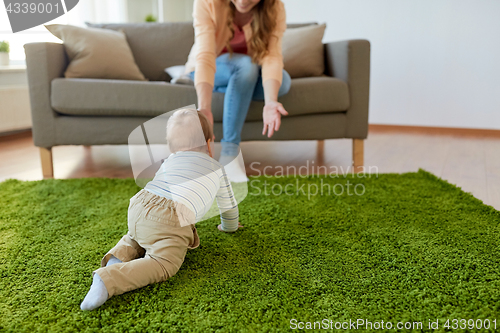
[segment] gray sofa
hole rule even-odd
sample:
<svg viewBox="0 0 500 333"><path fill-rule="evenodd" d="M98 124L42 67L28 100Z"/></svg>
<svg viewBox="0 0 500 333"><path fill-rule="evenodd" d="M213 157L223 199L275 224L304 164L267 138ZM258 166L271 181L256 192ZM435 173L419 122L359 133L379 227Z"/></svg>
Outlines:
<svg viewBox="0 0 500 333"><path fill-rule="evenodd" d="M62 145L88 145L127 144L128 137L132 130L151 118L180 107L196 103L196 92L192 86L170 84L164 68L184 64L194 40L194 33L191 21L178 23L113 24L93 25L103 28L124 30L137 64L148 81L135 81L92 79L65 79L64 74L68 61L63 44L35 43L25 45L28 79L32 112L34 145L40 148L44 178L53 177L52 147ZM293 79L289 93L279 99L290 115L282 118L281 129L270 139L262 135L262 114L263 102L252 102L242 133L242 140L319 140L318 148L322 149L324 139L343 138L353 138L353 165L360 168L363 164L363 140L367 137L370 65L370 43L366 40L344 40L325 44L325 76ZM222 136L223 93L214 93L212 107L214 118L214 133L219 140Z"/></svg>

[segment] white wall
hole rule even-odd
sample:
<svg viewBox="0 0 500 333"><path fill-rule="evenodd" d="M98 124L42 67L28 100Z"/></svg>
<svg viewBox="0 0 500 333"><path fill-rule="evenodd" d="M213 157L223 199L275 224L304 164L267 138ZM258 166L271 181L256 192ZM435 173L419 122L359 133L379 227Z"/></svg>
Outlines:
<svg viewBox="0 0 500 333"><path fill-rule="evenodd" d="M192 21L192 17L193 7L194 0L163 0L164 13L164 17L165 21L171 22L188 21Z"/></svg>
<svg viewBox="0 0 500 333"><path fill-rule="evenodd" d="M158 0L127 0L128 16L128 22L135 23L144 23L147 15L152 15L158 19Z"/></svg>
<svg viewBox="0 0 500 333"><path fill-rule="evenodd" d="M10 86L6 87L0 86L0 133L2 133L31 128L32 124L29 98L29 94L27 86Z"/></svg>
<svg viewBox="0 0 500 333"><path fill-rule="evenodd" d="M381 124L500 129L500 1L496 0L295 0L283 0L286 6L288 22L326 22L327 26L324 41L332 41L359 38L371 41L370 123Z"/></svg>
<svg viewBox="0 0 500 333"><path fill-rule="evenodd" d="M193 0L127 0L128 8L128 22L144 22L147 15L151 14L161 21L158 9L159 5L159 1L161 1L163 5L163 21L165 22L192 21Z"/></svg>

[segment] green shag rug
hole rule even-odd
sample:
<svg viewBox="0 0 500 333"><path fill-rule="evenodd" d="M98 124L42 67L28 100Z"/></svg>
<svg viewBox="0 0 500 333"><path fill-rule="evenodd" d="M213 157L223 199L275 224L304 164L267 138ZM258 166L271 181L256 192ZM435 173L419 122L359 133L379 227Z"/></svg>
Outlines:
<svg viewBox="0 0 500 333"><path fill-rule="evenodd" d="M100 258L127 232L127 209L129 200L139 189L131 179L81 179L28 182L9 180L0 184L0 332L212 332L260 332L285 331L299 327L310 328L316 322L333 327L361 319L374 325L421 322L423 331L428 331L429 321L438 321L438 331L445 330L446 319L478 319L500 330L500 213L452 185L420 169L418 173L390 174L361 178L353 176L335 178L312 176L305 178L267 177L253 178L247 198L240 204L241 222L245 227L234 235L217 231L218 216L197 224L202 246L189 252L180 271L168 281L111 298L98 310L83 313L79 307L91 284L91 272L99 267ZM336 194L344 187L344 194L307 195L307 184L313 192L316 185L337 185ZM298 193L274 195L289 184L288 193L305 185ZM350 193L364 189L364 195L347 195L347 181L351 184Z"/></svg>

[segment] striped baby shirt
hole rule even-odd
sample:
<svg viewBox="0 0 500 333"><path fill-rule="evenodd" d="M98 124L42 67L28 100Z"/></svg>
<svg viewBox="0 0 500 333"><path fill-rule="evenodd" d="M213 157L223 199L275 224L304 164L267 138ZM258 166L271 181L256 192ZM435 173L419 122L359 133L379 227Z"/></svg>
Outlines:
<svg viewBox="0 0 500 333"><path fill-rule="evenodd" d="M209 210L216 198L221 217L222 230L231 232L236 231L238 227L239 215L237 203L229 180L222 165L217 161L205 153L193 151L181 151L173 153L163 162L152 181L148 182L144 189L149 192L182 204L195 214L195 222L199 222Z"/></svg>

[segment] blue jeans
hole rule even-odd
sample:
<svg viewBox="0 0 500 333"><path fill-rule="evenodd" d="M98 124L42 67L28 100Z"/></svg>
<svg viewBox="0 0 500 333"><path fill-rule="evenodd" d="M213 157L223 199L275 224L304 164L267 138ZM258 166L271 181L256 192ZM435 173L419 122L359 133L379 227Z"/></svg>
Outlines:
<svg viewBox="0 0 500 333"><path fill-rule="evenodd" d="M241 140L241 133L251 101L256 100L260 101L264 100L264 93L260 66L252 62L249 55L233 53L232 58L227 52L216 58L216 69L213 91L225 93L224 99L223 120L223 137L221 140L222 148L221 155L234 155L238 154L238 146ZM290 75L283 69L283 77L278 96L282 96L289 91L291 83ZM190 75L194 81L194 70ZM223 144L226 142L231 144Z"/></svg>

